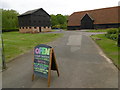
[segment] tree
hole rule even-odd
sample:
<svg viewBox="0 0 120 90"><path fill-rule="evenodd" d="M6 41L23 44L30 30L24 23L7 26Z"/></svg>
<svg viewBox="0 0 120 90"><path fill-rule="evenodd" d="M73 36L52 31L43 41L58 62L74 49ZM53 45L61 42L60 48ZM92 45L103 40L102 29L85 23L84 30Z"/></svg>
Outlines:
<svg viewBox="0 0 120 90"><path fill-rule="evenodd" d="M56 15L53 15L52 13L51 18L51 22L52 26L58 25L59 24L57 20Z"/></svg>
<svg viewBox="0 0 120 90"><path fill-rule="evenodd" d="M13 29L18 28L18 18L16 17L20 14L16 11L14 10L5 10L1 9L2 11L2 28L5 29Z"/></svg>
<svg viewBox="0 0 120 90"><path fill-rule="evenodd" d="M59 14L55 15L52 14L51 17L52 28L59 28L66 29L67 27L67 21L68 15L63 15Z"/></svg>

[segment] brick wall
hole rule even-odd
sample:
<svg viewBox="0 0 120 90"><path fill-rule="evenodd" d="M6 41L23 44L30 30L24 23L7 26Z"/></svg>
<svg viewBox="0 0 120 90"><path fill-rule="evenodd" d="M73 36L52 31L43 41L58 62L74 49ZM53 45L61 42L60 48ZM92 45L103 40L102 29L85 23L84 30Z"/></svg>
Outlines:
<svg viewBox="0 0 120 90"><path fill-rule="evenodd" d="M20 33L39 33L40 31L40 27L20 27L19 30ZM51 27L41 27L41 32L46 32L51 31Z"/></svg>
<svg viewBox="0 0 120 90"><path fill-rule="evenodd" d="M51 27L41 27L41 32L47 32L51 31Z"/></svg>

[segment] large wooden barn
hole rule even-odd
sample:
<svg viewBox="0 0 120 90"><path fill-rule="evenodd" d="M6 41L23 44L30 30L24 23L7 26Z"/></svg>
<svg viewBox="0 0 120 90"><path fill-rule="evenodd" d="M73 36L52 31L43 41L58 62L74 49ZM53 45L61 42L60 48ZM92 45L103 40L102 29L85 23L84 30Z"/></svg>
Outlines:
<svg viewBox="0 0 120 90"><path fill-rule="evenodd" d="M33 33L44 32L52 30L51 29L50 15L44 10L41 8L39 9L31 10L24 13L18 16L19 26L19 31L22 33Z"/></svg>
<svg viewBox="0 0 120 90"><path fill-rule="evenodd" d="M119 15L118 14L120 6L116 6L118 7L112 7L99 9L84 11L79 12L75 12L69 16L68 21L68 27L67 25L68 30L72 30L87 29L92 29L107 28L118 28L120 24L120 20L118 18Z"/></svg>

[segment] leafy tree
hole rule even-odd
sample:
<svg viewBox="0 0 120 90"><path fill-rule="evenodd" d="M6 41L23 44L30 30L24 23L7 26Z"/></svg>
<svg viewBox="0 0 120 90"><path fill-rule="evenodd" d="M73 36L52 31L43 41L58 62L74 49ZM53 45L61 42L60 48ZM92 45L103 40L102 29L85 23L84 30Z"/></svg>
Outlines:
<svg viewBox="0 0 120 90"><path fill-rule="evenodd" d="M18 18L16 17L20 14L16 11L14 10L5 10L1 9L2 11L2 28L5 29L13 29L18 28Z"/></svg>
<svg viewBox="0 0 120 90"><path fill-rule="evenodd" d="M59 14L55 15L52 14L51 17L52 28L59 28L66 29L67 27L67 21L68 15L63 15Z"/></svg>
<svg viewBox="0 0 120 90"><path fill-rule="evenodd" d="M52 26L58 25L59 24L57 18L55 17L57 16L52 14L51 17L51 22Z"/></svg>

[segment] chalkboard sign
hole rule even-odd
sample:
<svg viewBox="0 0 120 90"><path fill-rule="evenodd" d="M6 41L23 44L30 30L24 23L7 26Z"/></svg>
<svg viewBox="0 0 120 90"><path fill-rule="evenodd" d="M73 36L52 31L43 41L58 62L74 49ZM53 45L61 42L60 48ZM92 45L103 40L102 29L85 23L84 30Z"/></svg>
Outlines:
<svg viewBox="0 0 120 90"><path fill-rule="evenodd" d="M34 80L34 74L38 76L43 77L48 79L48 86L50 86L50 71L52 70L56 70L58 74L59 77L59 73L56 61L55 55L52 47L47 45L41 44L37 46L34 48L34 54L33 69L33 73L32 80Z"/></svg>
<svg viewBox="0 0 120 90"><path fill-rule="evenodd" d="M45 78L48 78L49 62L50 58L50 49L52 48L45 45L41 44L43 45L39 45L34 48L34 72L35 74Z"/></svg>

